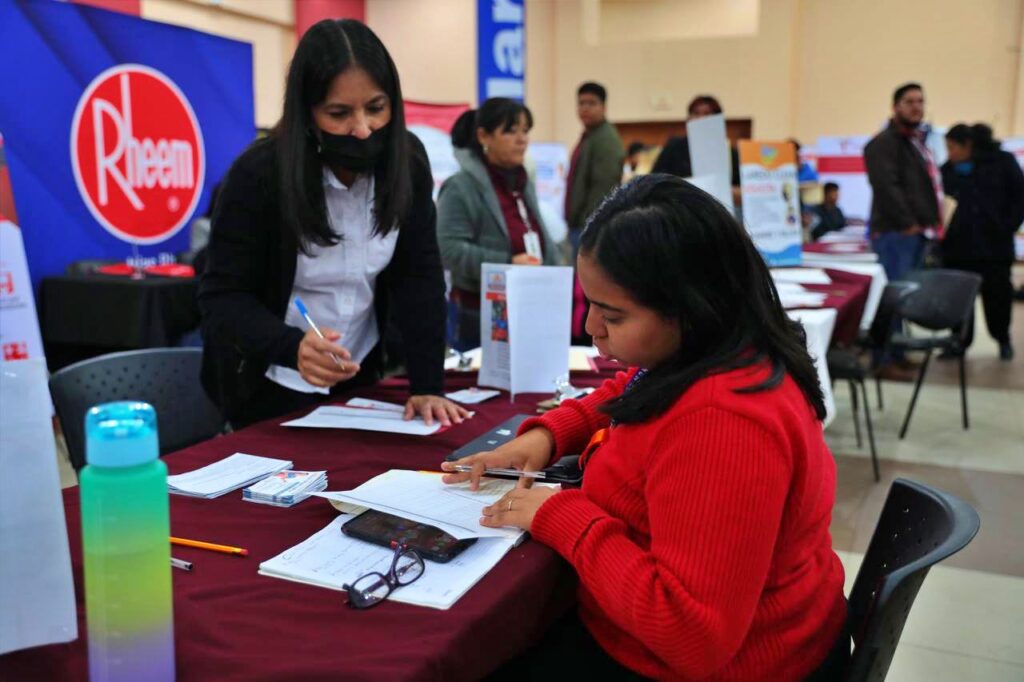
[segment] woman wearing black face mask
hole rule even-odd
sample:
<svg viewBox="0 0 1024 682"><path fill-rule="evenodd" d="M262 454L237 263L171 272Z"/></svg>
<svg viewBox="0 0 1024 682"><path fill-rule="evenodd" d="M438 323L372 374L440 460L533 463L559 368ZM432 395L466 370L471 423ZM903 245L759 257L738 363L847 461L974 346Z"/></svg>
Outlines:
<svg viewBox="0 0 1024 682"><path fill-rule="evenodd" d="M254 144L239 157L226 177L213 219L207 266L198 291L204 340L203 385L235 428L314 404L332 393L375 382L383 364L390 319L402 341L397 344L408 369L412 394L406 405L406 418L419 414L428 422L459 423L468 413L442 396L445 311L443 271L437 247L431 173L422 144L406 131L400 84L393 61L375 33L355 20L325 20L312 27L299 42L289 71L283 115L270 137ZM325 338L320 338L300 313L295 299L301 299Z"/></svg>

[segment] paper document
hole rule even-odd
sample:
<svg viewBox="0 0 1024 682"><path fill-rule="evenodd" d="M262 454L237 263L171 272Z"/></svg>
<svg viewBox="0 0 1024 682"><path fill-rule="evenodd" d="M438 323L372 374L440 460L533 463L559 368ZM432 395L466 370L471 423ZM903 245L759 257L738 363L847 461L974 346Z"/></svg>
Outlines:
<svg viewBox="0 0 1024 682"><path fill-rule="evenodd" d="M361 398L353 398L344 405L330 405L318 407L304 417L284 422L282 426L314 428L329 428L362 430L424 436L434 434L442 427L438 421L428 427L419 415L410 420L404 420L404 406Z"/></svg>
<svg viewBox="0 0 1024 682"><path fill-rule="evenodd" d="M468 484L446 485L437 474L405 470L390 470L349 491L316 493L321 497L366 507L437 527L459 539L486 537L518 538L524 532L517 528L487 528L479 524L482 508L495 502L516 485L515 481L492 479L482 481L478 491L470 492Z"/></svg>
<svg viewBox="0 0 1024 682"><path fill-rule="evenodd" d="M275 473L292 468L293 462L285 460L268 458L241 453L235 453L227 458L193 471L182 474L168 476L168 485L171 493L208 499L218 497L229 492L252 484Z"/></svg>
<svg viewBox="0 0 1024 682"><path fill-rule="evenodd" d="M259 574L339 590L369 572L387 573L394 555L392 550L346 536L340 526L353 517L343 514L308 539L260 565ZM517 542L513 538L485 538L478 541L447 563L426 561L424 574L415 582L392 591L388 598L394 601L440 609L448 609L489 571Z"/></svg>
<svg viewBox="0 0 1024 682"><path fill-rule="evenodd" d="M324 490L327 485L326 471L300 471L288 470L275 473L252 485L243 490L243 500L256 503L282 507L290 507L308 498L311 493Z"/></svg>
<svg viewBox="0 0 1024 682"><path fill-rule="evenodd" d="M769 271L775 283L785 282L803 284L813 284L828 285L832 283L832 280L824 270L817 268L773 268Z"/></svg>

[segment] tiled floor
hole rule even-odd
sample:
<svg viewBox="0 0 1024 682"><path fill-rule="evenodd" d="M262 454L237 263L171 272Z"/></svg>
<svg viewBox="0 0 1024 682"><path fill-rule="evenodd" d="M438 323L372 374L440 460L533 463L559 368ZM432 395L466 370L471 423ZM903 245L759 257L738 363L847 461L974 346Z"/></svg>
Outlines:
<svg viewBox="0 0 1024 682"><path fill-rule="evenodd" d="M896 438L910 396L911 384L883 383L885 410L878 411L872 386L870 394L882 480L874 483L866 441L861 449L855 443L849 394L844 386L836 384L837 417L825 433L838 465L838 491L832 526L833 541L847 571L847 591L853 581L893 478L904 477L928 483L963 498L978 510L982 520L981 530L971 545L930 572L916 600L887 679L896 682L1024 682L1024 374L1024 303L1015 305L1014 335L1018 342L1018 358L1010 363L1000 362L982 323L968 357L970 430L961 429L956 363L933 362L919 400L906 440ZM64 454L60 459L62 485L73 485L77 482Z"/></svg>
<svg viewBox="0 0 1024 682"><path fill-rule="evenodd" d="M1024 304L1016 303L1014 325L1018 356L1012 363L1001 362L982 322L976 330L976 340L967 357L970 430L961 428L957 363L932 362L905 441L897 438L913 385L887 382L882 385L886 410L878 412L873 390L869 391L882 479L878 484L873 479L866 440L862 448L857 448L847 387L836 384L837 417L826 431L826 438L836 457L838 476L837 500L832 523L833 541L847 570L847 590L852 584L892 480L900 476L924 482L959 496L978 510L982 528L968 548L932 569L921 588L904 631L887 679L899 682L943 682L947 680L989 682L1024 680L1024 423Z"/></svg>

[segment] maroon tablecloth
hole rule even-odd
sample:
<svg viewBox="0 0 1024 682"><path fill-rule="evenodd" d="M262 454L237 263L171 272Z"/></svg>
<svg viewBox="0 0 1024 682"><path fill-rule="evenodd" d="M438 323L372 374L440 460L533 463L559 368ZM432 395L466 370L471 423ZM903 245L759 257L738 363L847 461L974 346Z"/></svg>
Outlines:
<svg viewBox="0 0 1024 682"><path fill-rule="evenodd" d="M834 308L838 312L832 338L832 344L849 345L856 340L871 284L871 276L828 268L824 269L832 281L832 284L800 284L804 289L828 294L822 305L814 308Z"/></svg>
<svg viewBox="0 0 1024 682"><path fill-rule="evenodd" d="M312 498L288 509L243 502L238 491L210 501L171 495L171 530L174 535L248 548L248 558L174 546L173 555L194 562L194 573L173 570L176 660L178 680L477 680L528 646L575 601L575 573L553 550L530 540L515 549L447 612L390 602L368 611L355 611L343 604L343 593L257 575L258 565L323 528L337 514L324 499ZM516 413L532 413L541 395L522 395L513 404L505 394L477 406L473 420L426 438L346 430L290 429L277 425L285 419L271 420L164 457L171 473L183 473L237 452L288 459L300 470L328 470L329 490L347 490L390 468L437 469L445 455ZM70 644L40 647L0 657L0 680L86 680L87 675L78 489L64 490L79 615L80 639ZM399 403L406 397L405 383L394 379L358 395ZM449 374L447 387L452 390L474 385L476 374ZM573 374L575 385L597 385L600 374Z"/></svg>

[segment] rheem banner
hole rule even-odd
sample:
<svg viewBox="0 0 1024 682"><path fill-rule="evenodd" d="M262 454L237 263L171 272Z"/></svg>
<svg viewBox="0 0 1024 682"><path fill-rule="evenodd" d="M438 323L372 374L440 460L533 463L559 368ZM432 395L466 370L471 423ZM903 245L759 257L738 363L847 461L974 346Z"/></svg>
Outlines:
<svg viewBox="0 0 1024 682"><path fill-rule="evenodd" d="M43 276L62 274L68 264L79 259L124 260L137 252L145 264L168 259L189 248L188 225L207 208L212 187L221 179L234 159L254 137L251 45L92 7L49 0L11 0L0 3L0 120L34 285Z"/></svg>

